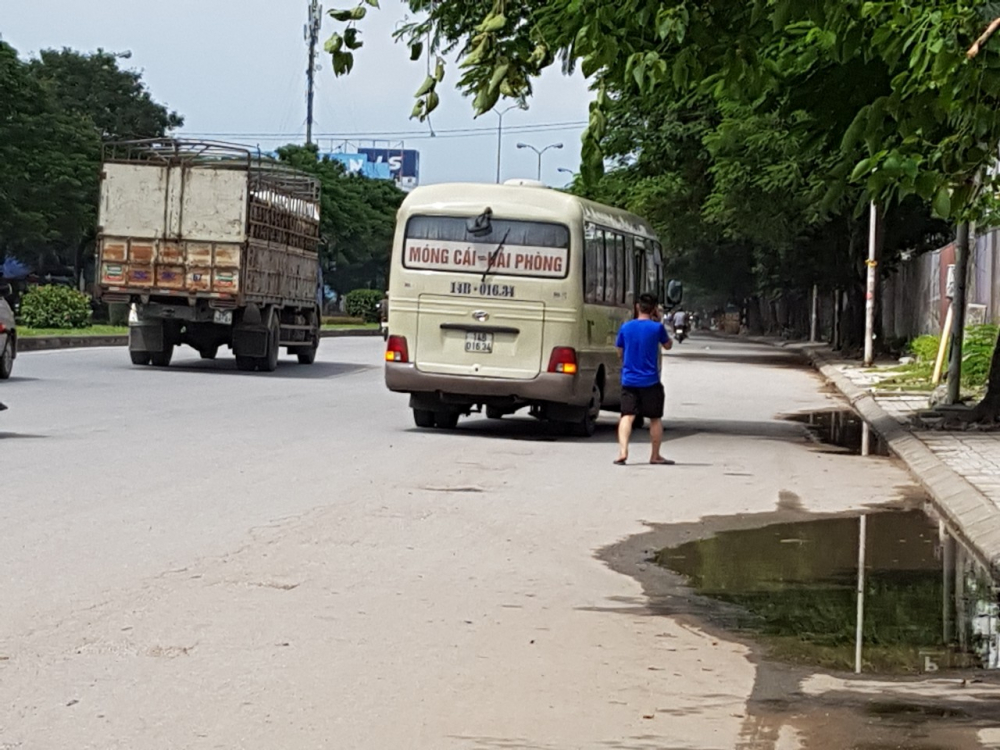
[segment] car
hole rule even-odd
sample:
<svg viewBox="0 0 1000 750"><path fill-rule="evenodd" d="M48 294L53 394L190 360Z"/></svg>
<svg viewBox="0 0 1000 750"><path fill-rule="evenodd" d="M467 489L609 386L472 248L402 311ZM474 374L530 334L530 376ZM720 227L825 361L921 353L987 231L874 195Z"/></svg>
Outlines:
<svg viewBox="0 0 1000 750"><path fill-rule="evenodd" d="M4 294L9 294L10 289L9 285L0 285L0 380L5 380L10 377L17 352L17 339L15 318L12 309L4 297Z"/></svg>

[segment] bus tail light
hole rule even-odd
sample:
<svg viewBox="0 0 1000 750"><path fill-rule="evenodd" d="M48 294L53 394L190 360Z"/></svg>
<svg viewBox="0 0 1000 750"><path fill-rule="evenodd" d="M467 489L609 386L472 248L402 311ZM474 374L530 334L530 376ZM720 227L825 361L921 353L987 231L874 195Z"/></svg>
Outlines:
<svg viewBox="0 0 1000 750"><path fill-rule="evenodd" d="M552 373L571 374L576 374L578 370L577 358L575 349L568 347L555 347L551 354L548 368L548 372Z"/></svg>
<svg viewBox="0 0 1000 750"><path fill-rule="evenodd" d="M396 335L389 335L385 356L386 362L409 363L408 348L406 337Z"/></svg>

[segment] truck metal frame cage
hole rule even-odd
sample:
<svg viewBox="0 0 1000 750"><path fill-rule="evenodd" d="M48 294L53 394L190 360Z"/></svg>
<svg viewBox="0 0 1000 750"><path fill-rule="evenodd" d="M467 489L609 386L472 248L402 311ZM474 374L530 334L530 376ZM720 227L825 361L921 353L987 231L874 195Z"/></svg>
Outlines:
<svg viewBox="0 0 1000 750"><path fill-rule="evenodd" d="M317 253L320 239L319 226L320 184L316 178L275 161L245 146L220 142L163 138L132 141L110 142L104 144L103 159L105 163L153 163L169 166L246 171L249 179L248 235L254 239L286 245L313 253Z"/></svg>

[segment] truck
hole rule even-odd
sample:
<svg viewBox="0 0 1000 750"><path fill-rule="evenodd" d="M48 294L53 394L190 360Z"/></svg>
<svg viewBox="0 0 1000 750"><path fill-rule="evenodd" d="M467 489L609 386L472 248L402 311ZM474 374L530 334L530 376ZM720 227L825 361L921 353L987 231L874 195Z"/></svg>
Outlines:
<svg viewBox="0 0 1000 750"><path fill-rule="evenodd" d="M305 365L315 362L321 329L322 275L318 255L320 240L320 188L317 180L246 147L212 142L164 138L106 144L103 151L97 243L99 296L104 302L129 304L129 354L133 365L168 367L175 347L184 344L196 349L204 359L214 359L222 345L232 349L239 371L275 371L281 347Z"/></svg>

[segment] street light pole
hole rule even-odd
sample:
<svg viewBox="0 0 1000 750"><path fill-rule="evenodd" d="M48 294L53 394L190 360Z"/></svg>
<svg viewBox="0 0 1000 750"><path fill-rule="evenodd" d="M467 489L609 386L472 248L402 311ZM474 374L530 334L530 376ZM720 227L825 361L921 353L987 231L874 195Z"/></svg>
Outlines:
<svg viewBox="0 0 1000 750"><path fill-rule="evenodd" d="M877 283L877 238L878 214L875 202L871 201L870 208L869 249L867 265L866 302L866 317L863 366L872 367L874 357L875 298Z"/></svg>
<svg viewBox="0 0 1000 750"><path fill-rule="evenodd" d="M502 130L503 116L508 112L512 110L521 108L520 105L512 105L501 111L494 109L493 111L498 117L498 130L497 153L497 162L496 181L498 185L501 180L501 163L502 141Z"/></svg>
<svg viewBox="0 0 1000 750"><path fill-rule="evenodd" d="M524 143L518 143L516 148L520 149L527 148L533 151L537 154L537 178L539 182L541 182L542 174L542 155L550 149L563 149L563 143L559 143L551 144L539 150L539 149L532 145Z"/></svg>

